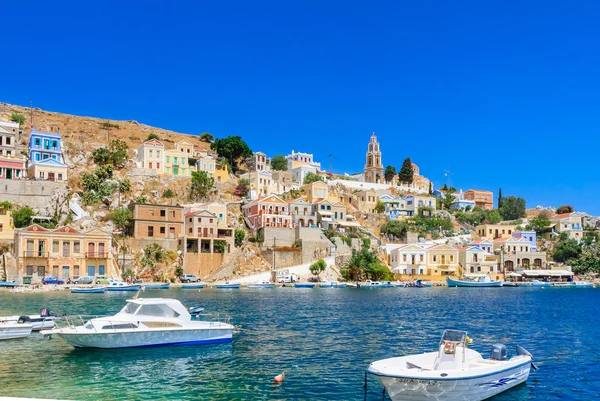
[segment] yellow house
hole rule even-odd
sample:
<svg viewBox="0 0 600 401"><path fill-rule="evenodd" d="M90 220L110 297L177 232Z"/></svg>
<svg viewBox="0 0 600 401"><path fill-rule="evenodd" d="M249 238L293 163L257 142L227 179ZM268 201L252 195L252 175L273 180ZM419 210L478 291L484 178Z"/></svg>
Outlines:
<svg viewBox="0 0 600 401"><path fill-rule="evenodd" d="M506 224L484 224L476 227L475 231L480 238L484 238L492 241L499 238L511 237L515 231L516 225Z"/></svg>
<svg viewBox="0 0 600 401"><path fill-rule="evenodd" d="M11 210L5 207L0 206L0 241L13 241L14 237L14 227Z"/></svg>
<svg viewBox="0 0 600 401"><path fill-rule="evenodd" d="M318 181L302 186L301 188L304 193L304 195L309 203L314 203L321 199L328 199L329 197L328 185L322 181Z"/></svg>
<svg viewBox="0 0 600 401"><path fill-rule="evenodd" d="M575 239L579 241L583 240L583 217L580 213L576 212L556 214L549 219L554 225L555 231L559 233L567 233L568 238Z"/></svg>
<svg viewBox="0 0 600 401"><path fill-rule="evenodd" d="M175 149L186 155L188 157L193 157L194 153L194 147L192 143L185 139L175 143Z"/></svg>
<svg viewBox="0 0 600 401"><path fill-rule="evenodd" d="M214 176L215 182L220 183L225 183L229 181L229 173L227 164L221 165L217 163L215 172Z"/></svg>
<svg viewBox="0 0 600 401"><path fill-rule="evenodd" d="M164 144L156 139L151 139L141 144L137 151L137 159L142 168L154 171L158 174L164 174L165 171L164 166Z"/></svg>
<svg viewBox="0 0 600 401"><path fill-rule="evenodd" d="M332 203L332 210L333 214L332 216L334 221L339 223L340 222L346 222L347 210L346 206L342 203L338 201Z"/></svg>
<svg viewBox="0 0 600 401"><path fill-rule="evenodd" d="M501 271L497 255L492 254L477 246L470 246L468 247L462 247L458 248L459 252L459 262L462 269L462 273L467 274L475 273L482 274L488 274L493 277L501 272Z"/></svg>
<svg viewBox="0 0 600 401"><path fill-rule="evenodd" d="M354 204L357 208L359 212L368 213L375 213L374 210L378 200L377 192L372 189L368 189L370 190L365 190L358 192L354 194L356 201Z"/></svg>
<svg viewBox="0 0 600 401"><path fill-rule="evenodd" d="M188 163L189 157L187 153L183 153L176 149L171 149L164 152L165 155L164 172L167 175L182 177L191 177L191 169Z"/></svg>
<svg viewBox="0 0 600 401"><path fill-rule="evenodd" d="M456 274L459 269L459 250L453 247L445 244L438 244L429 247L427 250L427 268L430 276L437 276L439 277Z"/></svg>
<svg viewBox="0 0 600 401"><path fill-rule="evenodd" d="M209 176L214 178L216 171L216 159L212 156L207 154L206 156L203 156L197 159L196 166L196 170L206 172Z"/></svg>
<svg viewBox="0 0 600 401"><path fill-rule="evenodd" d="M29 164L28 173L29 178L37 180L57 181L66 182L68 177L67 176L68 167L64 164L56 160L50 158L42 160Z"/></svg>

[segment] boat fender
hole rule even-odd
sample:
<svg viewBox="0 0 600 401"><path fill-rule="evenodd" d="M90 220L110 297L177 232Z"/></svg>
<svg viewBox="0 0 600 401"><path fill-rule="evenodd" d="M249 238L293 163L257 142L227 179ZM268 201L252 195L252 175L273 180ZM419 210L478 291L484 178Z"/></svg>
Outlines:
<svg viewBox="0 0 600 401"><path fill-rule="evenodd" d="M27 323L31 322L31 318L28 316L20 316L17 322L18 323L20 324Z"/></svg>
<svg viewBox="0 0 600 401"><path fill-rule="evenodd" d="M281 374L274 377L274 382L277 383L282 383L284 380L285 375L285 371L281 373Z"/></svg>

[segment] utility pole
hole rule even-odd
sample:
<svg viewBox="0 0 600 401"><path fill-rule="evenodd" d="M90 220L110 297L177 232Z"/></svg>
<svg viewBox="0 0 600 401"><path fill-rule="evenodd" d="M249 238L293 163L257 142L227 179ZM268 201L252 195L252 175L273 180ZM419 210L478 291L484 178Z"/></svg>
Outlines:
<svg viewBox="0 0 600 401"><path fill-rule="evenodd" d="M329 172L331 177L332 175L332 154L329 155L330 163L330 170Z"/></svg>
<svg viewBox="0 0 600 401"><path fill-rule="evenodd" d="M30 101L30 122L31 130L33 130L33 108L32 104L33 105L32 101Z"/></svg>
<svg viewBox="0 0 600 401"><path fill-rule="evenodd" d="M274 236L273 241L273 256L272 267L271 280L272 282L276 282L276 239Z"/></svg>

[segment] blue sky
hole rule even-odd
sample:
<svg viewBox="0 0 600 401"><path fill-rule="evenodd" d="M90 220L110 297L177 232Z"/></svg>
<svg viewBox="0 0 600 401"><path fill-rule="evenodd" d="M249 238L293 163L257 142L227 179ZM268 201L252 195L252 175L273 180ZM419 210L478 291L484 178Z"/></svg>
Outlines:
<svg viewBox="0 0 600 401"><path fill-rule="evenodd" d="M155 2L29 2L25 8L18 2L3 4L3 61L0 65L0 101L38 107L53 111L115 119L130 119L185 133L211 132L216 136L241 135L252 148L272 155L300 151L310 152L327 167L332 153L334 173L362 171L369 134L374 131L380 139L384 163L398 167L409 156L436 185L445 183L444 171L450 171L451 184L463 189L485 189L525 197L529 206L571 204L578 210L600 215L600 177L598 173L600 110L600 2L510 1L279 2Z"/></svg>

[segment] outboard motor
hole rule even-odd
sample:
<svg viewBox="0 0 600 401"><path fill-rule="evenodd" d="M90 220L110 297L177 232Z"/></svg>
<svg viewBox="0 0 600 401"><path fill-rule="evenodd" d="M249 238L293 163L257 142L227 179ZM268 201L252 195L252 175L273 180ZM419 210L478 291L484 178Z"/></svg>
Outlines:
<svg viewBox="0 0 600 401"><path fill-rule="evenodd" d="M18 324L31 323L31 318L28 316L20 316L17 322Z"/></svg>
<svg viewBox="0 0 600 401"><path fill-rule="evenodd" d="M57 314L51 311L50 309L46 308L41 308L40 311L40 317L57 317Z"/></svg>
<svg viewBox="0 0 600 401"><path fill-rule="evenodd" d="M506 360L507 354L507 350L505 345L503 344L493 344L490 351L490 359L495 360L503 361Z"/></svg>

